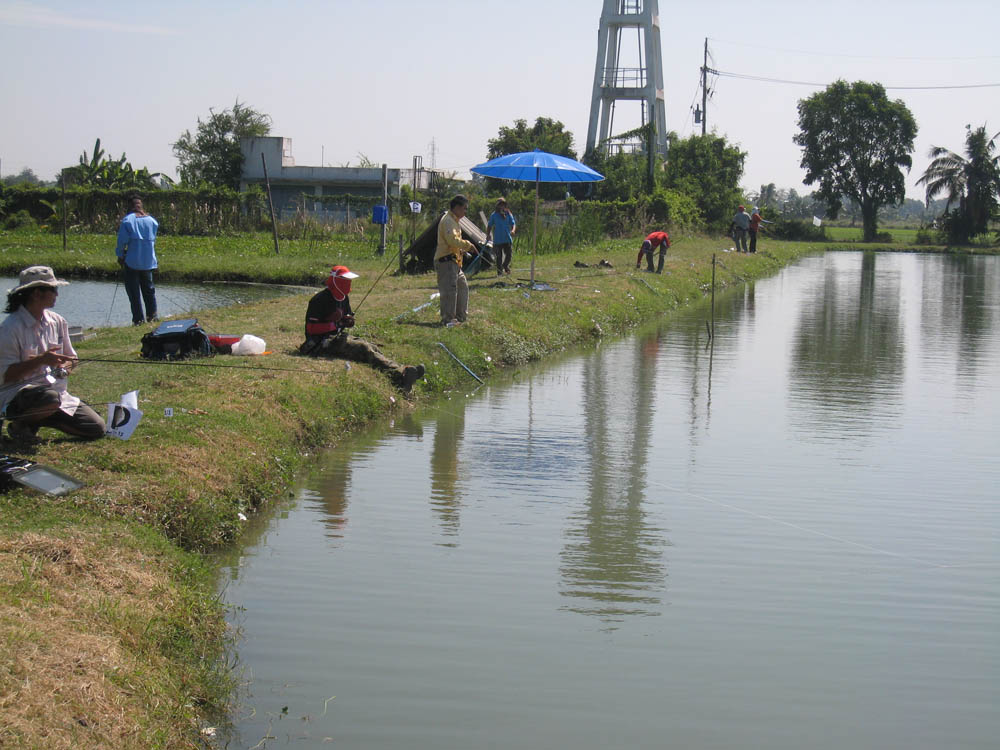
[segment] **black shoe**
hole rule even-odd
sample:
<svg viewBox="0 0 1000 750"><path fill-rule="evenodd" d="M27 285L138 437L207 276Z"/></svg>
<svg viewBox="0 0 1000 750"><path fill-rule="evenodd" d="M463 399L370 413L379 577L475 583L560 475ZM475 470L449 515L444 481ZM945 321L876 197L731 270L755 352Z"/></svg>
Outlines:
<svg viewBox="0 0 1000 750"><path fill-rule="evenodd" d="M29 445L39 443L40 439L37 434L37 427L16 420L9 422L8 429L8 434L11 440L23 444Z"/></svg>
<svg viewBox="0 0 1000 750"><path fill-rule="evenodd" d="M419 364L416 366L408 366L403 369L401 388L404 392L410 392L414 383L418 380L422 378L425 372L425 368L423 364Z"/></svg>

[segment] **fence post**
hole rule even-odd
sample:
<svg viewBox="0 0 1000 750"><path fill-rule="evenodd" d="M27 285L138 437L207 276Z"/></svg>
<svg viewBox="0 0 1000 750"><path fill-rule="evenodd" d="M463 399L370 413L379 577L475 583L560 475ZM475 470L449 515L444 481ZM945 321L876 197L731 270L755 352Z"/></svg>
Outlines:
<svg viewBox="0 0 1000 750"><path fill-rule="evenodd" d="M275 252L277 256L279 253L278 238L274 210L265 157L264 153L261 154L266 190L270 211Z"/></svg>

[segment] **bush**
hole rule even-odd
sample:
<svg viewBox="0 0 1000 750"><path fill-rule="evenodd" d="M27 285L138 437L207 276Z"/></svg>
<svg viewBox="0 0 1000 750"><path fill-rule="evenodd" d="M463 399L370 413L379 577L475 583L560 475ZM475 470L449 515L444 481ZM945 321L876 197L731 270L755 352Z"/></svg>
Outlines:
<svg viewBox="0 0 1000 750"><path fill-rule="evenodd" d="M828 239L825 228L821 226L817 227L810 222L794 219L786 219L779 217L773 225L767 228L775 239L799 241L824 241Z"/></svg>
<svg viewBox="0 0 1000 750"><path fill-rule="evenodd" d="M38 224L26 209L22 209L7 217L3 224L5 230L30 229L36 229Z"/></svg>
<svg viewBox="0 0 1000 750"><path fill-rule="evenodd" d="M873 240L871 241L878 243L893 243L893 237L890 232L877 232Z"/></svg>
<svg viewBox="0 0 1000 750"><path fill-rule="evenodd" d="M919 245L931 245L938 244L938 233L934 231L931 227L922 226L917 232L914 240L914 244Z"/></svg>
<svg viewBox="0 0 1000 750"><path fill-rule="evenodd" d="M649 206L652 216L657 222L664 223L674 232L683 231L695 231L703 228L704 222L701 212L695 200L687 194L671 189L657 188L649 202Z"/></svg>
<svg viewBox="0 0 1000 750"><path fill-rule="evenodd" d="M970 238L970 245L982 248L988 248L994 246L997 241L997 237L992 236L988 233L981 233Z"/></svg>

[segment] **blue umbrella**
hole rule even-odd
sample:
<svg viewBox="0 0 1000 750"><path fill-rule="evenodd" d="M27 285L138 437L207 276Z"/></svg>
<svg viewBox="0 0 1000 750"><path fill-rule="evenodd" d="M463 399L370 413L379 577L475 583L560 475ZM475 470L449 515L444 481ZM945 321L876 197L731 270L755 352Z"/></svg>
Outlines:
<svg viewBox="0 0 1000 750"><path fill-rule="evenodd" d="M535 220L533 228L533 237L531 261L531 287L534 288L535 251L537 244L537 232L539 197L539 183L544 182L569 183L576 182L594 182L604 180L603 176L594 170L575 160L536 149L532 151L505 155L472 167L470 172L493 178L535 182Z"/></svg>

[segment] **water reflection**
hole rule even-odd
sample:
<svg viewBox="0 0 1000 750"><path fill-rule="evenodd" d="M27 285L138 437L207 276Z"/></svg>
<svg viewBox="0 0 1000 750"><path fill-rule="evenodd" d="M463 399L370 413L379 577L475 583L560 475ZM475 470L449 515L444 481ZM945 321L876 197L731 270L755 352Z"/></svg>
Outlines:
<svg viewBox="0 0 1000 750"><path fill-rule="evenodd" d="M467 406L464 399L454 398L438 415L435 425L430 461L431 494L430 503L439 521L444 536L457 538L460 527L460 512L462 501L459 489L459 456L462 446ZM464 470L472 470L476 460L470 456L463 465ZM452 545L457 544L457 539L452 539L445 544Z"/></svg>
<svg viewBox="0 0 1000 750"><path fill-rule="evenodd" d="M821 287L804 293L794 338L790 374L790 397L805 408L795 410L797 426L802 439L824 441L868 436L887 420L891 420L900 411L899 389L903 374L904 352L900 307L902 292L899 271L891 261L876 275L876 253L866 252L861 257L856 274L846 273L836 261L828 263L822 275Z"/></svg>
<svg viewBox="0 0 1000 750"><path fill-rule="evenodd" d="M929 357L954 359L960 377L974 377L979 369L978 352L995 330L997 319L997 300L1000 296L1000 277L989 271L996 266L995 259L978 256L950 255L942 257L937 264L929 264L923 278L921 331Z"/></svg>
<svg viewBox="0 0 1000 750"><path fill-rule="evenodd" d="M325 455L321 471L315 474L308 482L308 489L302 491L303 499L318 502L323 511L322 519L327 531L326 535L336 547L347 534L349 498L353 490L352 481L355 473L363 463L364 456L375 456L384 443L384 438L374 429L354 438L350 451L334 451ZM423 435L423 424L410 413L391 424L394 433L419 440Z"/></svg>
<svg viewBox="0 0 1000 750"><path fill-rule="evenodd" d="M573 601L565 607L571 611L598 616L610 628L630 615L660 615L660 594L665 588L666 570L662 558L666 543L662 529L648 523L643 503L647 500L646 468L651 456L669 446L654 446L652 440L657 363L661 335L660 331L633 341L631 350L617 346L605 348L583 359L582 396L588 472L586 477L587 493L584 505L570 516L561 555L562 595Z"/></svg>

